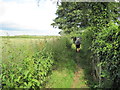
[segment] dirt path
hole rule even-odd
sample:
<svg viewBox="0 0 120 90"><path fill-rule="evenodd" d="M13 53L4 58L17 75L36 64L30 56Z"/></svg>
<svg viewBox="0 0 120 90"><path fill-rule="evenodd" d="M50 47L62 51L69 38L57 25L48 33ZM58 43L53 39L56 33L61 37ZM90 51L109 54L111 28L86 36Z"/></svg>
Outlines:
<svg viewBox="0 0 120 90"><path fill-rule="evenodd" d="M87 59L84 57L82 52L80 53L76 53L72 52L74 53L69 52L69 55L68 52L66 56L65 53L62 57L65 57L61 59L56 67L58 68L55 70L53 70L51 75L49 76L48 81L48 82L45 87L48 88L89 88L89 86L87 84L89 80L87 79L86 74L86 67L88 67L84 61ZM73 55L73 57L70 57L70 55ZM65 60L63 61L61 60Z"/></svg>
<svg viewBox="0 0 120 90"><path fill-rule="evenodd" d="M76 65L76 71L73 78L73 82L71 86L71 88L87 88L88 86L86 84L87 81L85 80L84 75L84 70L78 65ZM76 59L77 63L80 59L80 58L77 54Z"/></svg>

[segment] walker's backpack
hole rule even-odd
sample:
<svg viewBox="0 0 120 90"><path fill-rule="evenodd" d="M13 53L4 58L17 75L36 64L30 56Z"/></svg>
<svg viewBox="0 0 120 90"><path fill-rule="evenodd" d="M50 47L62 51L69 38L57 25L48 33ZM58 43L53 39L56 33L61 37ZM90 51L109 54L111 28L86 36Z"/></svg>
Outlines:
<svg viewBox="0 0 120 90"><path fill-rule="evenodd" d="M76 46L77 45L81 44L80 39L81 38L77 38L75 42Z"/></svg>

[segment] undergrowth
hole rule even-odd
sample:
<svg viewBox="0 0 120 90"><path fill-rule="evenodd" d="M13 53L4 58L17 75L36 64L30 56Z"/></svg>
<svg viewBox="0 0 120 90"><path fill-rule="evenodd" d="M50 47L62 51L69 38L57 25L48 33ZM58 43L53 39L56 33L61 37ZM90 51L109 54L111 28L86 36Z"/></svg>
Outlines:
<svg viewBox="0 0 120 90"><path fill-rule="evenodd" d="M59 57L61 53L64 53L66 49L67 41L66 43L67 39L65 38L54 38L50 40L46 40L42 41L38 40L39 41L31 41L31 39L28 43L27 40L22 43L17 40L19 39L15 39L12 41L8 38L4 38L3 42L1 44L3 45L2 50L2 64L1 62L2 68L2 72L0 76L0 77L2 80L2 88L33 88L37 89L38 88L42 88L45 86L46 80L46 79L51 71L53 67L56 63L55 62L59 61L61 57Z"/></svg>

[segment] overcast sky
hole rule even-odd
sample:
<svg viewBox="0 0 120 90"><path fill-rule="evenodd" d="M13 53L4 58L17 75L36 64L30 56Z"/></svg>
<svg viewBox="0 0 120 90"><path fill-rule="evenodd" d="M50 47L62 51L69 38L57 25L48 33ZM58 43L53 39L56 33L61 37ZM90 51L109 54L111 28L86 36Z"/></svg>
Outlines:
<svg viewBox="0 0 120 90"><path fill-rule="evenodd" d="M8 32L8 35L58 35L58 33L60 30L53 28L50 24L54 21L52 20L56 17L55 13L57 8L56 3L53 2L56 0L40 0L39 5L39 7L38 8L37 1L38 0L0 0L0 35L7 35Z"/></svg>

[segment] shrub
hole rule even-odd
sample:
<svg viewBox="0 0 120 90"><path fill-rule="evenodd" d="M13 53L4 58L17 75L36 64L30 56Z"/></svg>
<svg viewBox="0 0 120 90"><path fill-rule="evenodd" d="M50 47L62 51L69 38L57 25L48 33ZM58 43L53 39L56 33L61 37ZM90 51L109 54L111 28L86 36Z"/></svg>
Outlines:
<svg viewBox="0 0 120 90"><path fill-rule="evenodd" d="M103 80L101 84L102 87L119 87L120 83L120 67L119 69L120 65L120 31L117 24L116 26L115 24L111 22L110 24L109 22L109 27L107 28L103 28L101 32L97 33L99 35L97 35L95 40L92 44L92 48L91 48L93 52L93 55L98 55L96 56L100 59L100 63L99 66L103 66L102 67L101 77L104 78L101 80ZM95 58L94 56L93 58Z"/></svg>

